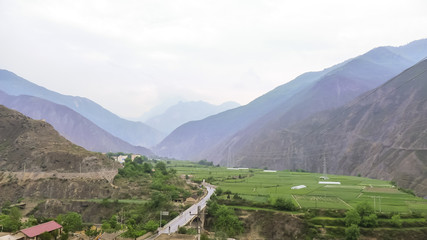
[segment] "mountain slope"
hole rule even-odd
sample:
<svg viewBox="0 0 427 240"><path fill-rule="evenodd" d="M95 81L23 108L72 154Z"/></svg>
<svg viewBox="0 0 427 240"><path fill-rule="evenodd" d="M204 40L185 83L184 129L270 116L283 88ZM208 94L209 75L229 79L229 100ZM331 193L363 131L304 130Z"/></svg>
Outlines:
<svg viewBox="0 0 427 240"><path fill-rule="evenodd" d="M423 196L427 195L427 70L427 60L424 60L377 88L364 94L351 103L335 110L319 113L294 126L283 131L278 131L266 141L258 145L259 153L269 152L269 157L262 157L249 154L240 156L239 163L254 166L267 166L280 169L295 169L300 168L317 172L323 172L323 161L326 160L328 173L360 175L387 180L394 180L399 186L414 189L416 193Z"/></svg>
<svg viewBox="0 0 427 240"><path fill-rule="evenodd" d="M418 41L417 46L410 48L410 53L406 54L405 50L414 43L399 48L387 47L376 48L365 54L319 72L306 73L262 96L247 105L212 116L200 121L188 123L178 128L156 146L155 151L160 155L182 159L196 160L206 158L211 161L231 166L238 162L241 155L246 155L248 151L256 153L258 143L268 140L270 135L275 134L276 128L285 128L317 112L338 107L350 101L364 92L378 86L412 65L416 63L417 56L413 55L414 49L427 55L427 48L421 48L427 40ZM268 152L262 154L268 157Z"/></svg>
<svg viewBox="0 0 427 240"><path fill-rule="evenodd" d="M372 50L363 55L348 61L338 69L333 70L293 98L293 104L286 103L279 106L256 122L231 137L209 153L206 157L215 162L220 162L223 164L233 165L233 159L242 155L259 154L258 148L265 140L274 145L268 138L275 136L277 131L281 131L317 112L338 107L350 101L363 93L376 87L400 73L400 72L414 64L413 62L389 50L389 47L381 47ZM270 158L268 151L262 153L266 158Z"/></svg>
<svg viewBox="0 0 427 240"><path fill-rule="evenodd" d="M214 105L201 101L196 102L180 102L170 107L163 113L149 119L145 122L146 124L167 134L168 134L181 125L187 122L192 121L200 120L212 115L214 115L227 110L238 107L239 104L232 102L227 102L220 105Z"/></svg>
<svg viewBox="0 0 427 240"><path fill-rule="evenodd" d="M16 111L12 110L0 105L0 168L4 171L24 171L22 170L37 172L43 171L70 172L85 172L98 171L101 169L110 169L114 168L114 163L105 156L101 154L88 151L78 146L73 144L58 134L51 125L43 121L34 120Z"/></svg>
<svg viewBox="0 0 427 240"><path fill-rule="evenodd" d="M145 146L152 146L161 140L164 136L160 132L140 122L134 122L123 119L105 109L91 100L85 98L63 95L49 90L32 83L6 70L0 70L0 90L1 90L10 95L18 96L19 95L26 95L38 97L59 104L64 105L77 112L108 132L117 137L134 145Z"/></svg>
<svg viewBox="0 0 427 240"><path fill-rule="evenodd" d="M0 91L0 104L20 112L34 119L42 119L53 125L58 132L70 141L91 151L104 152L123 152L138 153L146 155L152 155L151 151L142 147L136 147L112 135L94 124L90 121L74 111L65 106L57 104L51 102L40 98L29 96L12 96Z"/></svg>

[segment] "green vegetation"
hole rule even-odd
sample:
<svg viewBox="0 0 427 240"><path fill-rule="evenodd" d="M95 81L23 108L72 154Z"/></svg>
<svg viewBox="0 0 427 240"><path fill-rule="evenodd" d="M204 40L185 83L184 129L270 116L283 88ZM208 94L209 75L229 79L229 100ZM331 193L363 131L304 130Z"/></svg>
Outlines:
<svg viewBox="0 0 427 240"><path fill-rule="evenodd" d="M359 239L360 234L360 230L357 224L351 224L345 231L345 239L348 240L355 240Z"/></svg>
<svg viewBox="0 0 427 240"><path fill-rule="evenodd" d="M229 196L221 193L225 191L230 191L232 195L236 194L244 200L248 201L252 206L273 205L277 198L281 198L290 200L297 206L302 209L339 209L346 210L354 208L360 203L366 202L373 208L375 212L394 212L398 213L419 212L427 212L427 201L421 198L412 195L402 191L389 182L373 179L351 176L328 175L329 179L324 181L340 182L340 185L326 184L319 184L320 178L323 174L305 172L301 170L297 172L288 170L273 172L265 172L261 169L251 169L229 170L227 168L202 165L196 163L188 162L172 161L168 167L173 167L179 175L186 175L191 176L192 180L200 183L203 179L219 187L220 194L220 199L227 200ZM294 186L305 185L307 188L297 189L290 189ZM229 204L240 205L235 202L229 201Z"/></svg>
<svg viewBox="0 0 427 240"><path fill-rule="evenodd" d="M21 226L21 215L19 209L15 207L9 208L11 207L6 206L6 209L5 207L1 208L3 209L3 213L7 213L5 214L0 214L0 223L3 227L3 231L9 232L13 232L19 230Z"/></svg>
<svg viewBox="0 0 427 240"><path fill-rule="evenodd" d="M70 212L64 215L61 214L57 216L56 221L63 226L64 231L68 233L69 232L73 232L82 230L83 226L83 223L81 215L75 212Z"/></svg>
<svg viewBox="0 0 427 240"><path fill-rule="evenodd" d="M227 237L233 237L242 233L243 231L243 224L238 218L235 213L233 209L226 206L227 205L222 205L218 204L216 197L212 197L210 201L208 201L207 206L208 217L212 219L213 224L213 228L216 233L221 233Z"/></svg>
<svg viewBox="0 0 427 240"><path fill-rule="evenodd" d="M175 217L183 210L184 206L176 206L171 203L175 200L184 199L191 195L189 189L186 189L186 185L182 179L178 178L174 169L168 168L166 163L162 161L149 160L145 157L136 158L132 162L129 157L125 160L124 167L119 170L114 182L117 186L125 188L130 185L134 188L138 188L145 192L144 196L149 196L148 200L140 199L118 199L116 204L123 203L131 204L123 208L122 213L118 216L113 215L110 219L103 222L102 229L108 232L115 232L124 228L125 232L122 236L128 238L135 238L149 232L155 231L159 226L159 211L170 211L169 215L163 218L162 226Z"/></svg>
<svg viewBox="0 0 427 240"><path fill-rule="evenodd" d="M189 176L192 181L200 182L204 180L217 186L216 195L214 203L209 203L208 216L213 217L220 205L240 211L264 211L268 212L289 211L303 220L307 226L306 236L310 238L327 239L357 239L361 236L368 236L377 237L388 236L392 238L397 236L417 239L427 233L426 215L427 211L427 201L413 195L411 191L399 188L389 182L373 179L351 176L328 175L326 180L321 180L322 174L306 172L302 170L296 171L289 171L265 172L261 169L229 169L221 167L189 162L179 162L173 161L167 166L175 169L180 176ZM216 218L211 225L211 229L216 232L216 238L229 237L225 229L221 229ZM341 184L319 184L319 181L341 182ZM295 189L291 187L305 185L305 188ZM229 223L223 226L233 225Z"/></svg>

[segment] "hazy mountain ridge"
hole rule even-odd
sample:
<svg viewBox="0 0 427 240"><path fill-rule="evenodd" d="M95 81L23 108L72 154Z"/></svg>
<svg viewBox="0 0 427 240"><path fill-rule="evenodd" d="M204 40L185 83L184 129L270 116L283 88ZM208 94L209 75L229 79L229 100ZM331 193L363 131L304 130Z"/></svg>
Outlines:
<svg viewBox="0 0 427 240"><path fill-rule="evenodd" d="M234 156L238 156L254 154L258 155L255 149L259 149L259 145L266 141L274 145L275 143L269 141L269 138L276 135L276 132L285 129L317 112L338 107L352 100L361 94L383 83L396 75L406 68L412 65L410 61L393 53L385 48L376 48L361 56L350 60L339 68L332 71L327 74L314 84L295 96L291 104L287 103L280 106L266 115L258 121L239 132L216 148L205 157L215 162L220 162L223 164L233 165L233 163L225 163ZM267 158L271 157L267 152L262 153ZM222 151L222 155L217 153ZM392 67L394 62L395 68Z"/></svg>
<svg viewBox="0 0 427 240"><path fill-rule="evenodd" d="M104 152L126 152L143 154L148 155L152 155L151 151L145 148L133 146L126 142L112 135L99 127L78 113L63 105L56 104L44 99L36 97L23 95L17 96L12 96L0 91L0 104L20 112L34 119L44 120L51 124L59 133L72 142L91 151Z"/></svg>
<svg viewBox="0 0 427 240"><path fill-rule="evenodd" d="M181 125L187 122L192 121L200 120L212 115L214 115L227 110L241 106L237 103L233 102L226 102L220 105L215 105L205 102L201 101L197 101L184 102L182 101L170 107L163 113L154 117L152 117L145 122L146 124L167 134L168 134Z"/></svg>
<svg viewBox="0 0 427 240"><path fill-rule="evenodd" d="M0 90L1 90L10 95L18 96L19 95L26 95L38 97L59 104L64 105L77 112L108 132L121 139L134 145L143 146L152 146L161 140L165 136L158 131L148 126L141 122L134 122L127 120L121 118L105 109L101 106L86 98L63 95L49 90L43 87L39 86L24 79L11 72L4 70L0 70Z"/></svg>
<svg viewBox="0 0 427 240"><path fill-rule="evenodd" d="M155 149L158 154L170 157L195 160L206 158L217 163L227 164L228 158L239 159L241 154L247 155L247 151L256 152L258 148L257 144L269 138L269 134L276 134L274 129L269 127L279 125L283 128L299 121L317 112L341 106L366 91L378 86L414 64L418 55L414 57L414 49L427 54L427 48L418 49L411 46L424 46L427 40L420 40L401 47L379 47L359 56L319 72L311 72L303 74L287 84L282 85L260 97L247 105L209 117L203 120L185 124L178 128L162 141ZM411 49L410 53L404 56L395 53L405 54L405 49Z"/></svg>

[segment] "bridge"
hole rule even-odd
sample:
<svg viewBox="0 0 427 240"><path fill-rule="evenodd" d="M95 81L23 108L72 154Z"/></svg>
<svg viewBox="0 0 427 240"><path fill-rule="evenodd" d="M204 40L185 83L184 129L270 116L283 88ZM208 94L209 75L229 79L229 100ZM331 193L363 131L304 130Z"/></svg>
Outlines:
<svg viewBox="0 0 427 240"><path fill-rule="evenodd" d="M179 227L184 226L189 224L193 226L198 227L198 232L200 231L200 227L204 225L204 215L203 213L207 202L215 191L214 187L208 184L204 184L208 192L204 198L197 203L193 205L163 227L163 228L159 229L158 234L148 239L154 239L163 234L170 234L174 233L178 231Z"/></svg>

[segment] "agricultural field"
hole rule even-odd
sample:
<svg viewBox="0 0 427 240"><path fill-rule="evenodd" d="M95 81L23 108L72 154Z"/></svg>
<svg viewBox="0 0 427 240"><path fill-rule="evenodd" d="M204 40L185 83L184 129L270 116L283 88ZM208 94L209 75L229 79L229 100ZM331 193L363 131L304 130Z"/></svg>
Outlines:
<svg viewBox="0 0 427 240"><path fill-rule="evenodd" d="M328 179L323 180L319 178L323 176L321 173L292 172L287 170L274 172L266 172L260 169L229 169L222 167L206 166L190 162L171 161L167 166L174 168L178 174L183 176L188 175L188 177L196 181L201 181L204 179L225 191L229 190L234 194L236 193L244 199L259 203L273 201L279 197L291 199L297 205L301 208L310 209L318 208L329 209L348 209L353 208L358 204L362 202L367 202L371 204L377 212L397 212L401 213L416 212L427 212L427 200L412 195L398 190L390 182L379 180L353 176L327 175ZM319 181L336 182L340 182L340 184L319 184ZM305 185L307 187L300 189L291 189L293 186Z"/></svg>

